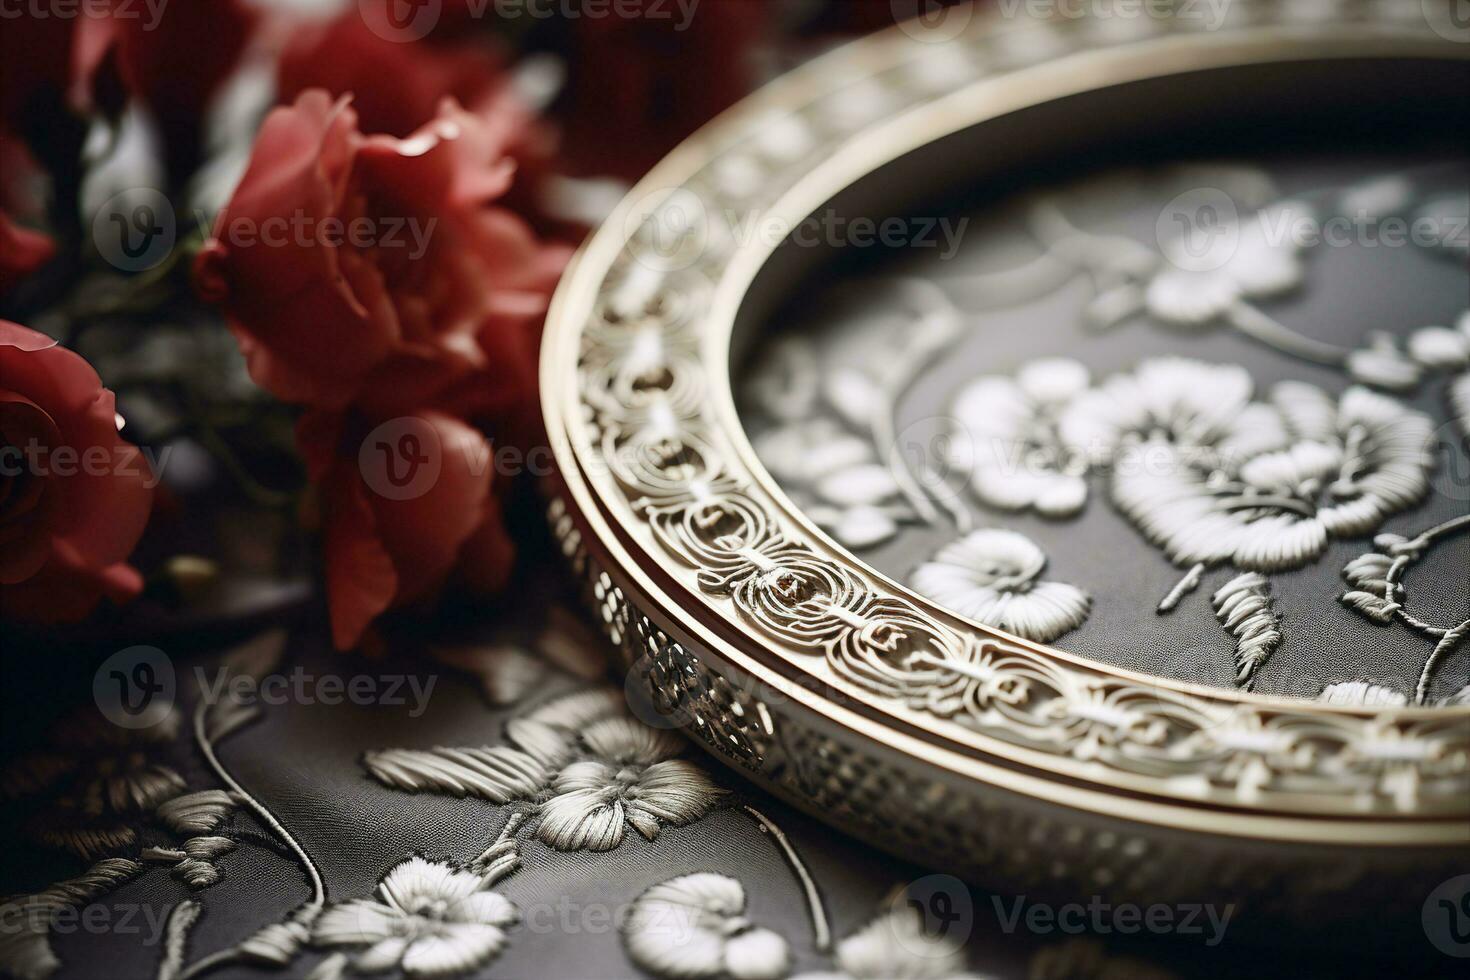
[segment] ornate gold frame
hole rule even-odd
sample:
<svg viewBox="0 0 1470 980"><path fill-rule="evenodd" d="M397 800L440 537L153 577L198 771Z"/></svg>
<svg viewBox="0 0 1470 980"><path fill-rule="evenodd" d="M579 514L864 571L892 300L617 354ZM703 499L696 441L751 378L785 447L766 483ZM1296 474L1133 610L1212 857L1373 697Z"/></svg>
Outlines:
<svg viewBox="0 0 1470 980"><path fill-rule="evenodd" d="M554 298L541 361L545 421L559 470L550 517L563 548L587 580L610 635L633 670L629 682L707 746L769 786L848 829L900 848L924 839L937 859L994 870L1000 827L1052 826L1079 838L1071 879L1097 858L1096 834L1141 833L1150 857L1199 858L1198 837L1349 849L1365 861L1433 875L1450 849L1470 843L1470 708L1349 708L1201 687L1122 670L959 620L883 577L832 542L798 512L756 460L735 413L728 375L729 345L738 305L775 243L735 241L720 215L757 207L793 227L840 189L915 148L1004 113L1088 90L1211 67L1361 57L1467 58L1470 46L1442 38L1424 18L1390 18L1383 4L1341 1L1332 16L1298 22L1285 2L1237 3L1218 31L1189 20L1135 20L1129 32L1088 19L1012 22L976 11L952 39L956 19L897 28L838 49L766 87L697 133L649 174L581 250ZM672 248L656 237L675 206L687 220ZM787 160L792 125L810 137L805 153ZM863 93L844 113L832 110L843 91ZM1205 847L1221 861L1237 850ZM1164 882L1137 886L1157 896Z"/></svg>

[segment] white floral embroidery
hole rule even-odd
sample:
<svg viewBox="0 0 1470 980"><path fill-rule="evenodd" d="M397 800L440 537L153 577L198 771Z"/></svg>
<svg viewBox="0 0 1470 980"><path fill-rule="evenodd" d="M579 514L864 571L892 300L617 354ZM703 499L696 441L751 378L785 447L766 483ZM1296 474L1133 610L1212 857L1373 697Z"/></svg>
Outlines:
<svg viewBox="0 0 1470 980"><path fill-rule="evenodd" d="M1270 593L1269 581L1259 573L1247 572L1233 578L1218 590L1211 599L1219 623L1237 638L1236 648L1237 684L1249 690L1256 671L1281 643L1281 617L1274 609Z"/></svg>
<svg viewBox="0 0 1470 980"><path fill-rule="evenodd" d="M1133 376L1109 380L1100 399L1081 398L1062 426L1073 439L1088 437L1114 443L1111 490L1119 509L1177 564L1210 566L1228 561L1246 570L1275 571L1301 567L1320 555L1332 537L1351 537L1373 531L1383 519L1416 503L1428 489L1432 420L1393 400L1360 388L1350 388L1336 403L1314 386L1288 381L1274 387L1271 404L1249 402L1250 380L1241 369L1166 358L1144 363Z"/></svg>
<svg viewBox="0 0 1470 980"><path fill-rule="evenodd" d="M1451 381L1449 391L1449 400L1455 417L1461 429L1466 436L1470 436L1470 371L1460 375Z"/></svg>
<svg viewBox="0 0 1470 980"><path fill-rule="evenodd" d="M156 760L155 749L175 739L180 725L177 713L171 710L159 723L143 729L127 729L114 724L94 709L74 714L58 725L51 741L53 748L18 760L0 779L0 791L8 798L45 797L28 831L41 842L93 861L137 842L136 823L185 791L185 781L176 770Z"/></svg>
<svg viewBox="0 0 1470 980"><path fill-rule="evenodd" d="M535 802L542 819L537 834L547 843L562 850L610 850L622 843L626 823L651 840L659 833L660 821L681 826L703 817L723 793L697 764L676 757L685 747L681 736L653 730L628 716L620 691L600 688L557 699L507 724L507 744L474 748L395 749L368 753L364 760L369 772L385 784L410 791L436 791L458 796L473 795L499 804L521 799Z"/></svg>
<svg viewBox="0 0 1470 980"><path fill-rule="evenodd" d="M1080 625L1088 616L1090 597L1072 585L1040 579L1047 557L1031 540L1015 532L997 529L981 529L942 548L929 563L922 564L911 577L914 589L961 615L1034 641L1047 642Z"/></svg>
<svg viewBox="0 0 1470 980"><path fill-rule="evenodd" d="M56 919L101 896L137 874L143 867L135 861L119 858L108 858L97 863L82 875L53 885L38 893L9 899L0 904L0 921L6 925L0 929L0 969L22 980L45 980L62 965L50 946L50 932ZM75 929L75 917L70 928Z"/></svg>
<svg viewBox="0 0 1470 980"><path fill-rule="evenodd" d="M1310 208L1302 202L1283 201L1235 223L1236 244L1227 257L1214 268L1201 270L1199 256L1190 253L1191 241L1185 235L1164 243L1165 261L1144 288L1144 301L1149 313L1169 325L1191 327L1205 326L1233 314L1240 300L1276 296L1298 286L1303 279L1298 246L1292 235L1272 232L1311 214Z"/></svg>
<svg viewBox="0 0 1470 980"><path fill-rule="evenodd" d="M516 908L500 894L482 889L488 883L481 875L415 856L391 869L379 886L377 900L356 899L326 908L315 923L311 941L320 946L367 947L353 958L352 965L357 972L374 973L399 968L410 977L441 976L465 973L492 960L506 944L505 928L518 919Z"/></svg>
<svg viewBox="0 0 1470 980"><path fill-rule="evenodd" d="M1409 630L1434 644L1421 671L1414 695L1415 704L1428 704L1430 686L1439 665L1448 654L1470 636L1470 619L1448 624L1431 622L1407 611L1406 572L1425 559L1428 553L1441 541L1470 532L1470 514L1445 521L1410 538L1395 534L1380 534L1374 541L1377 550L1363 554L1346 565L1341 574L1351 587L1339 597L1344 605L1381 626L1387 626L1397 621Z"/></svg>
<svg viewBox="0 0 1470 980"><path fill-rule="evenodd" d="M1015 380L997 375L979 378L962 389L953 404L956 430L949 461L958 469L970 471L972 490L981 501L993 507L1011 510L1033 509L1047 516L1060 517L1079 513L1086 500L1086 460L1063 445L1057 426L1058 415L1089 386L1088 369L1072 359L1055 358L1033 361L1018 371Z"/></svg>
<svg viewBox="0 0 1470 980"><path fill-rule="evenodd" d="M558 850L609 850L621 844L626 823L651 841L659 834L660 820L679 827L701 818L723 794L698 765L675 757L683 748L682 738L671 733L653 730L630 718L609 718L591 724L577 738L587 756L562 768L553 781L550 798L543 803L538 837Z"/></svg>
<svg viewBox="0 0 1470 980"><path fill-rule="evenodd" d="M745 916L746 896L740 882L727 876L704 871L677 877L651 887L635 900L623 928L624 942L630 958L638 966L656 976L676 980L728 977L738 980L774 980L786 976L791 961L787 940L771 930L753 925Z"/></svg>
<svg viewBox="0 0 1470 980"><path fill-rule="evenodd" d="M966 970L964 946L951 938L931 935L925 931L923 917L913 909L891 909L840 942L833 957L839 972L802 973L796 980L930 980L978 980Z"/></svg>
<svg viewBox="0 0 1470 980"><path fill-rule="evenodd" d="M1318 699L1329 704L1344 706L1404 706L1407 702L1405 695L1385 686L1366 681L1359 680L1329 684L1325 687Z"/></svg>
<svg viewBox="0 0 1470 980"><path fill-rule="evenodd" d="M755 441L756 452L773 474L784 483L812 494L818 502L806 511L810 517L847 547L864 548L879 544L896 534L900 522L912 519L912 511L898 500L899 488L889 469L877 463L871 440L853 435L831 418L817 418L809 421L786 423L761 434Z"/></svg>

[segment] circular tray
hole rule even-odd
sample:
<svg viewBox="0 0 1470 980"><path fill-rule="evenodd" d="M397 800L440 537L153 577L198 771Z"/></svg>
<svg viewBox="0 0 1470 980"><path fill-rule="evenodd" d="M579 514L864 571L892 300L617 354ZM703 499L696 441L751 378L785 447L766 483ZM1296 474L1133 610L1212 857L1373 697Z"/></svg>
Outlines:
<svg viewBox="0 0 1470 980"><path fill-rule="evenodd" d="M1462 864L1470 838L1470 712L1464 618L1467 374L1463 228L1464 148L1436 144L1470 75L1470 49L1434 3L1230 3L1222 17L1017 19L966 8L851 43L767 86L690 138L644 179L581 251L555 297L542 354L543 409L556 461L550 521L628 668L628 693L648 722L678 727L759 783L873 844L997 887L1091 893L1128 901L1232 900L1308 923L1355 911L1321 896L1357 887L1417 926L1423 898ZM1372 226L1317 263L1314 242L1252 242L1250 234L1362 213ZM1209 466L1175 455L1130 481L1127 457L1197 437L1204 419L1215 425ZM1399 251L1368 254L1388 212L1441 219Z"/></svg>

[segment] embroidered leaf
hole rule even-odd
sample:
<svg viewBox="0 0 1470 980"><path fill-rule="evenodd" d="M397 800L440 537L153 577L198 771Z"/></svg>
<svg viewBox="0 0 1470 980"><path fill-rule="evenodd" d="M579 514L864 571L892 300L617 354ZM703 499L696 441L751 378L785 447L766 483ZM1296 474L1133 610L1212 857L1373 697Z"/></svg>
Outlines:
<svg viewBox="0 0 1470 980"><path fill-rule="evenodd" d="M1470 372L1464 372L1451 381L1449 391L1449 400L1458 424L1466 436L1470 436Z"/></svg>
<svg viewBox="0 0 1470 980"><path fill-rule="evenodd" d="M109 858L94 865L83 875L57 883L37 894L15 898L0 905L0 921L8 925L0 931L0 962L7 973L21 980L44 980L62 965L50 948L49 933L53 918L58 912L90 902L138 873L143 867L135 861L119 858Z"/></svg>
<svg viewBox="0 0 1470 980"><path fill-rule="evenodd" d="M1319 697L1320 701L1330 704L1345 706L1401 706L1407 703L1406 696L1385 686L1362 680L1339 682L1326 686Z"/></svg>
<svg viewBox="0 0 1470 980"><path fill-rule="evenodd" d="M164 940L164 953L156 974L157 980L175 980L180 974L184 965L188 935L201 914L202 908L199 902L189 899L175 906L169 916L165 927Z"/></svg>
<svg viewBox="0 0 1470 980"><path fill-rule="evenodd" d="M322 910L318 905L307 905L295 911L285 922L268 925L243 941L235 948L244 959L284 967L291 962L299 950L309 939L311 925Z"/></svg>
<svg viewBox="0 0 1470 980"><path fill-rule="evenodd" d="M1246 690L1252 686L1256 670L1280 645L1283 637L1279 629L1281 621L1272 604L1268 578L1256 572L1249 572L1237 576L1220 588L1211 599L1218 620L1224 628L1236 637L1235 659L1237 668L1237 684Z"/></svg>
<svg viewBox="0 0 1470 980"><path fill-rule="evenodd" d="M552 773L544 762L527 753L508 746L474 748L454 748L438 747L427 750L393 749L366 753L364 765L373 776L386 785L411 792L436 791L459 797L474 796L496 803L536 796L549 782Z"/></svg>
<svg viewBox="0 0 1470 980"><path fill-rule="evenodd" d="M944 977L959 980L969 975L964 973L965 955L963 946L952 938L930 935L920 914L907 907L891 910L844 939L837 946L835 958L845 975L853 977Z"/></svg>
<svg viewBox="0 0 1470 980"><path fill-rule="evenodd" d="M236 799L231 793L221 790L207 790L177 797L160 805L157 810L157 816L171 829L180 834L198 834L207 833L217 828L236 806Z"/></svg>
<svg viewBox="0 0 1470 980"><path fill-rule="evenodd" d="M469 644L458 646L437 648L432 654L435 660L450 667L475 675L479 680L487 702L496 707L513 705L545 680L549 672L547 665L520 648L512 645L486 644Z"/></svg>

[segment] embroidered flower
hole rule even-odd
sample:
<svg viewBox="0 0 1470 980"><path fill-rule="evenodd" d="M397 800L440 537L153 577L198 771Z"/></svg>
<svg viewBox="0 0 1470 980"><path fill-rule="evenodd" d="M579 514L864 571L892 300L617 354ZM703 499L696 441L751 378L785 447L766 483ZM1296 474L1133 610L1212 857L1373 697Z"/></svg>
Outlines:
<svg viewBox="0 0 1470 980"><path fill-rule="evenodd" d="M926 932L922 916L909 909L894 909L874 920L839 943L833 956L839 972L804 973L794 980L891 980L898 977L907 980L964 980L975 977L965 970L965 953L963 945L951 938Z"/></svg>
<svg viewBox="0 0 1470 980"><path fill-rule="evenodd" d="M787 941L775 932L753 925L744 915L747 898L739 881L720 874L701 872L677 877L651 887L635 900L622 930L630 960L656 977L691 979L729 977L739 980L775 980L786 975L791 962Z"/></svg>
<svg viewBox="0 0 1470 980"><path fill-rule="evenodd" d="M891 472L877 461L871 441L851 434L832 418L819 418L782 424L760 435L755 441L756 452L771 473L786 484L810 493L819 501L807 509L807 515L846 546L867 549L896 535L899 522L913 517L912 512L896 499L900 490Z"/></svg>
<svg viewBox="0 0 1470 980"><path fill-rule="evenodd" d="M1055 358L1033 361L1018 371L1015 379L991 375L977 379L960 391L953 408L956 424L949 462L957 468L971 470L973 492L987 505L1008 510L1033 509L1048 516L1061 517L1078 513L1086 502L1086 457L1064 446L1057 428L1059 413L1089 386L1088 369L1072 359Z"/></svg>
<svg viewBox="0 0 1470 980"><path fill-rule="evenodd" d="M1091 599L1085 592L1071 585L1039 578L1047 559L1039 547L1019 533L996 529L982 529L944 547L927 563L920 566L911 578L914 589L961 615L1028 639L1046 643L1082 624L1088 614Z"/></svg>
<svg viewBox="0 0 1470 980"><path fill-rule="evenodd" d="M313 926L313 943L328 946L367 946L352 962L356 972L382 972L398 968L410 976L441 976L468 972L492 960L506 944L505 928L519 918L515 907L497 892L481 890L485 882L480 875L414 856L391 869L379 886L377 900L357 899L327 908Z"/></svg>
<svg viewBox="0 0 1470 980"><path fill-rule="evenodd" d="M1410 507L1427 492L1432 421L1389 398L1354 386L1335 402L1322 390L1300 382L1284 382L1273 388L1271 404L1249 402L1250 380L1243 370L1178 359L1145 361L1134 375L1111 379L1096 395L1079 398L1061 425L1068 441L1093 440L1113 446L1111 492L1120 510L1173 561L1183 566L1230 562L1245 570L1274 571L1301 567L1321 555L1330 539L1369 534L1386 517Z"/></svg>
<svg viewBox="0 0 1470 980"><path fill-rule="evenodd" d="M1234 225L1236 236L1233 248L1224 236L1209 243L1205 252L1197 255L1200 243L1196 234L1183 235L1164 244L1165 261L1144 288L1144 302L1149 313L1170 325L1190 327L1204 326L1230 313L1240 300L1273 297L1294 288L1303 280L1297 241L1283 231L1309 211L1299 202L1281 202ZM1218 247L1230 248L1223 260L1212 251Z"/></svg>
<svg viewBox="0 0 1470 980"><path fill-rule="evenodd" d="M76 714L57 727L51 742L55 749L21 758L0 777L0 791L9 798L49 797L30 824L30 833L43 843L94 860L136 843L138 835L134 823L185 792L185 782L178 772L154 758L154 749L174 739L180 719L171 711L161 722L144 729L126 729L114 724L94 710Z"/></svg>
<svg viewBox="0 0 1470 980"><path fill-rule="evenodd" d="M629 717L620 691L598 688L554 700L507 724L508 745L420 750L396 749L368 753L364 763L370 772L384 784L412 791L432 790L458 796L473 795L499 804L519 799L535 801L542 818L537 836L561 850L610 850L621 844L628 823L650 840L657 836L661 821L681 826L702 817L723 793L696 764L676 757L685 746L678 734L653 730Z"/></svg>
<svg viewBox="0 0 1470 980"><path fill-rule="evenodd" d="M582 730L577 739L585 757L564 767L553 780L551 797L542 804L542 818L537 832L540 839L560 850L610 850L622 843L625 822L651 841L658 835L661 820L680 827L703 816L723 793L695 764L675 757L683 748L682 739L672 733L654 730L628 717L601 719Z"/></svg>

